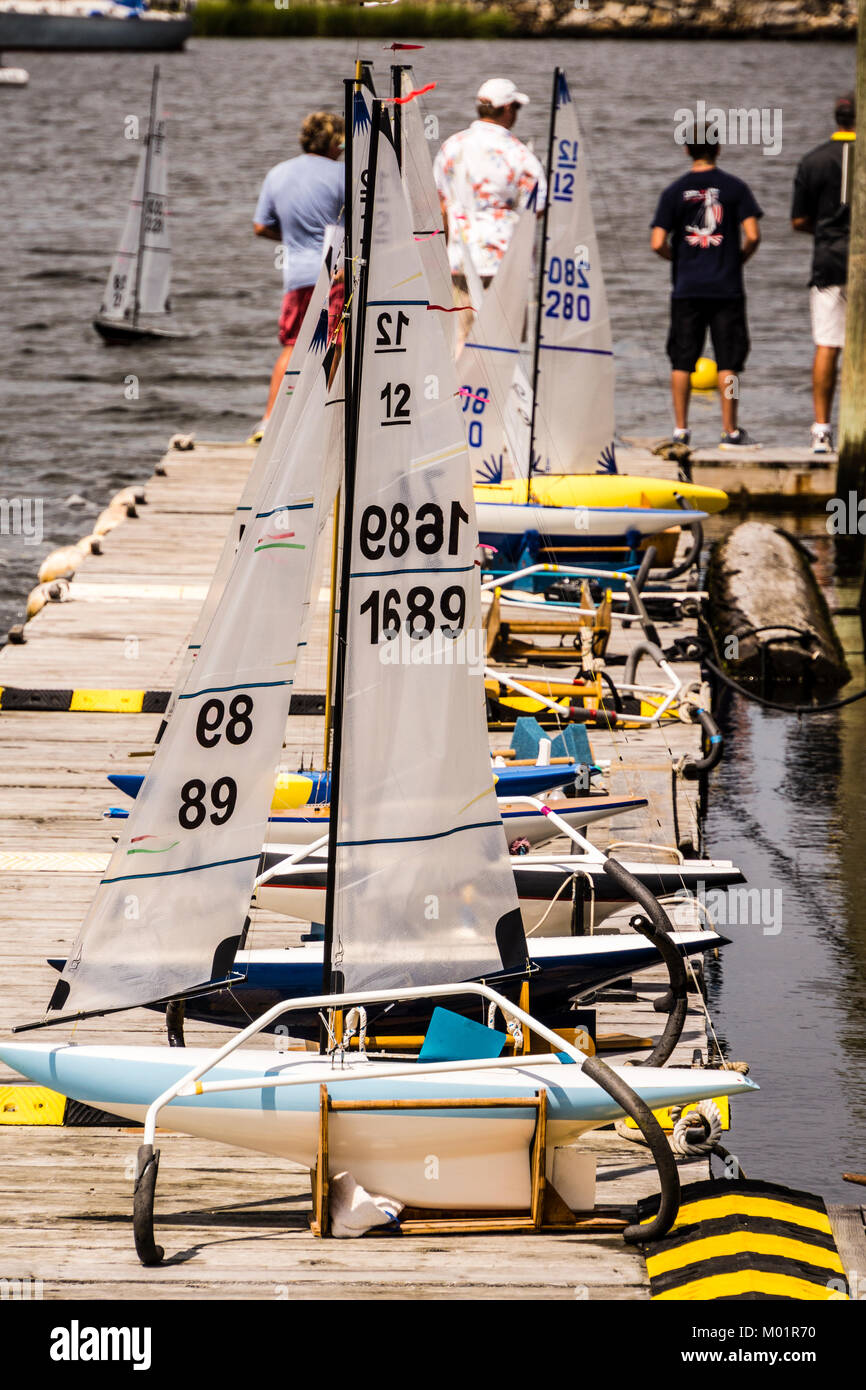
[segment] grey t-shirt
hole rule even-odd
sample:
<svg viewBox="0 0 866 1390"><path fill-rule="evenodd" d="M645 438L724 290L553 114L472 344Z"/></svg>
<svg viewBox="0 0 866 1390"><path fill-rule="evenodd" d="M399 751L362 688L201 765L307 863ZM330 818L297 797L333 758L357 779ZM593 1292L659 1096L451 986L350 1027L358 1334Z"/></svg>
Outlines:
<svg viewBox="0 0 866 1390"><path fill-rule="evenodd" d="M255 223L278 229L286 252L283 268L284 291L314 285L322 260L324 232L327 225L341 223L344 198L344 164L328 158L306 153L275 166L266 174L254 215Z"/></svg>

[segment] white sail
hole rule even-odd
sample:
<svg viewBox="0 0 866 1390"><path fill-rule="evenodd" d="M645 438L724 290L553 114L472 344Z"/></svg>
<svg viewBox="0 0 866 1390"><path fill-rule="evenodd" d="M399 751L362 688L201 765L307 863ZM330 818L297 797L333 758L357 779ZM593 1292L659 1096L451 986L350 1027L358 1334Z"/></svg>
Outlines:
<svg viewBox="0 0 866 1390"><path fill-rule="evenodd" d="M140 153L122 237L110 269L100 308L100 316L107 320L132 323L135 298L135 285L144 183L144 168L146 160L146 147Z"/></svg>
<svg viewBox="0 0 866 1390"><path fill-rule="evenodd" d="M614 441L614 359L607 300L590 201L586 162L575 109L564 72L557 69L548 196L547 239L540 322L537 393L532 470L553 474L616 472Z"/></svg>
<svg viewBox="0 0 866 1390"><path fill-rule="evenodd" d="M424 116L417 97L401 105L402 137L402 174L411 213L414 233L430 291L431 301L445 308L452 307L452 284L441 210L433 173L433 164ZM401 96L407 98L414 89L415 79L411 67L404 67L401 74ZM443 327L450 344L454 334L453 316L444 316Z"/></svg>
<svg viewBox="0 0 866 1390"><path fill-rule="evenodd" d="M240 940L265 831L297 659L317 561L317 548L337 483L343 418L339 375L329 396L321 348L317 375L285 456L248 524L218 609L53 996L50 1007L74 1012L134 1006L188 991L227 974Z"/></svg>
<svg viewBox="0 0 866 1390"><path fill-rule="evenodd" d="M166 714L167 720L173 713L178 693L184 686L221 599L236 557L241 536L259 498L289 449L299 417L321 370L322 354L327 344L328 324L328 301L334 255L339 253L342 243L342 230L334 227L326 240L325 257L296 341L282 389L275 403L227 531L212 579L182 659L179 673Z"/></svg>
<svg viewBox="0 0 866 1390"><path fill-rule="evenodd" d="M355 84L353 95L352 136L352 232L353 246L352 253L356 261L363 233L363 224L367 203L367 180L371 125L371 91L360 81Z"/></svg>
<svg viewBox="0 0 866 1390"><path fill-rule="evenodd" d="M424 984L484 975L527 958L487 750L476 519L455 373L439 318L428 310L429 292L392 145L384 133L379 139L358 421L348 592L341 593L347 624L333 900L332 974L352 990L405 982Z"/></svg>
<svg viewBox="0 0 866 1390"><path fill-rule="evenodd" d="M457 362L461 384L462 402L473 480L478 483L500 482L509 470L520 476L526 475L529 452L529 429L519 420L512 420L507 407L523 339L531 274L536 218L534 195L522 211L500 266L483 298L480 310Z"/></svg>
<svg viewBox="0 0 866 1390"><path fill-rule="evenodd" d="M138 289L138 311L144 315L162 314L168 310L171 267L168 192L168 163L165 122L160 94L157 90L152 126L149 132L150 158L146 165L147 175L144 193L144 209L140 250L140 269Z"/></svg>
<svg viewBox="0 0 866 1390"><path fill-rule="evenodd" d="M136 172L124 231L107 280L100 316L106 320L134 324L140 315L161 315L168 311L171 267L168 196L168 166L165 124L157 71L154 76L149 124Z"/></svg>

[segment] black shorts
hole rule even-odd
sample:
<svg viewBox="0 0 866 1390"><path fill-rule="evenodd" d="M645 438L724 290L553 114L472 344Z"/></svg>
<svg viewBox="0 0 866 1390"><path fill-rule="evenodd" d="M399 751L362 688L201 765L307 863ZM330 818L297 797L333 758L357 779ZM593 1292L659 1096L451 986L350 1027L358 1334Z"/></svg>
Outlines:
<svg viewBox="0 0 866 1390"><path fill-rule="evenodd" d="M725 299L703 298L672 298L670 330L667 342L667 351L673 370L692 372L703 351L706 335L709 330L719 370L739 373L743 370L750 347L744 296Z"/></svg>

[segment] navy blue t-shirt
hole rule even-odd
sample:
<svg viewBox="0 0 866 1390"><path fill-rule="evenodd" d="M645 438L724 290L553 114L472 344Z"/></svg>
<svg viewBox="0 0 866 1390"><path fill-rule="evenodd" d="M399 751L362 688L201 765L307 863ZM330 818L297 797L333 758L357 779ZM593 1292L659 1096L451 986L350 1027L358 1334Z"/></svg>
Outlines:
<svg viewBox="0 0 866 1390"><path fill-rule="evenodd" d="M763 216L762 211L748 187L742 180L717 168L688 172L665 189L661 195L652 224L671 232L673 298L730 298L743 295L740 225L746 218Z"/></svg>

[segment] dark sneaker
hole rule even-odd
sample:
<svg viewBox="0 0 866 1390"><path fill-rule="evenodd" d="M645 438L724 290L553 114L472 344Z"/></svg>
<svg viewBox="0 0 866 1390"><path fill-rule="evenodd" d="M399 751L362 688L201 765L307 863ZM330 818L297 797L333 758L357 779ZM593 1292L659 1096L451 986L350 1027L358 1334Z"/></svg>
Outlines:
<svg viewBox="0 0 866 1390"><path fill-rule="evenodd" d="M676 428L673 432L672 439L675 444L690 445L691 433L689 428Z"/></svg>
<svg viewBox="0 0 866 1390"><path fill-rule="evenodd" d="M761 447L759 443L752 438L745 429L740 428L735 431L729 432L722 431L720 438L720 449L752 448Z"/></svg>

